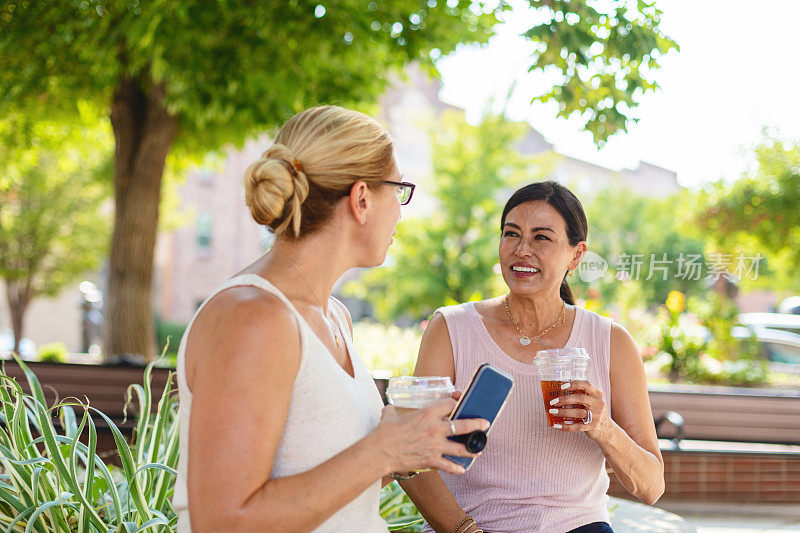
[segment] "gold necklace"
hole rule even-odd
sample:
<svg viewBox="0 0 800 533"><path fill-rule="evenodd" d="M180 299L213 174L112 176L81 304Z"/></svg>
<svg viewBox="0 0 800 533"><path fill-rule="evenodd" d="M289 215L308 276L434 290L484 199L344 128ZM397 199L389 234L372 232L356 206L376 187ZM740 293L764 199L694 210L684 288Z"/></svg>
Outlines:
<svg viewBox="0 0 800 533"><path fill-rule="evenodd" d="M331 320L327 315L328 310L328 306L324 305L321 298L317 294L310 283L304 275L293 259L277 250L275 252L289 260L290 264L297 272L306 284L312 294L319 304L322 310L322 316L329 330L333 334L337 347L341 347L341 343L338 331L340 329L334 326Z"/></svg>
<svg viewBox="0 0 800 533"><path fill-rule="evenodd" d="M558 325L564 322L565 318L565 303L562 299L562 307L558 317L554 323L550 326L531 338L523 334L519 326L511 314L508 303L508 295L507 293L504 299L506 312L509 319L516 329L519 335L519 341L521 345L528 346L533 341L537 340L552 330Z"/></svg>

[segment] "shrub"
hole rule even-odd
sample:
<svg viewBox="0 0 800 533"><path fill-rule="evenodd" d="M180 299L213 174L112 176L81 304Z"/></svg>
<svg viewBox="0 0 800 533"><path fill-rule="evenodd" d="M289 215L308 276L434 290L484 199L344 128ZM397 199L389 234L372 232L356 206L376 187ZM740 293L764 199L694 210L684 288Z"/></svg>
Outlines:
<svg viewBox="0 0 800 533"><path fill-rule="evenodd" d="M76 399L68 399L48 408L37 378L20 359L16 359L23 369L32 392L28 395L14 379L0 372L0 524L9 532L94 532L173 531L177 518L171 504L178 454L177 398L170 384L172 375L158 403L158 411L152 414L151 364L145 368L143 385L131 385L128 390L129 401L135 392L139 406L134 442L130 445L115 424L103 413ZM96 454L97 434L94 416L100 416L112 431L122 469L107 464ZM88 444L80 443L79 436L88 431ZM61 430L57 429L52 418L58 412Z"/></svg>
<svg viewBox="0 0 800 533"><path fill-rule="evenodd" d="M178 520L171 503L179 454L178 407L176 391L171 387L173 372L158 403L157 412L152 412L151 374L154 362L145 367L143 385L133 384L128 388L128 402L136 395L138 406L134 443L130 444L112 421L103 413L76 399L67 399L48 408L39 381L22 360L16 359L24 371L32 394L26 394L14 379L0 371L0 528L13 533L120 532L173 532ZM412 532L421 531L421 516L397 483L393 482L381 491L380 512L392 531ZM100 416L112 431L122 468L108 464L96 453L97 433L94 418ZM79 437L88 430L88 443L80 442ZM52 418L58 412L59 429Z"/></svg>
<svg viewBox="0 0 800 533"><path fill-rule="evenodd" d="M413 374L423 330L420 326L403 328L392 325L387 325L366 321L362 321L354 324L354 337L356 350L370 370L388 370L395 376Z"/></svg>
<svg viewBox="0 0 800 533"><path fill-rule="evenodd" d="M155 329L157 346L159 350L164 350L166 346L165 352L167 356L173 356L177 355L179 343L188 324L163 321L157 317L155 323Z"/></svg>
<svg viewBox="0 0 800 533"><path fill-rule="evenodd" d="M381 490L380 514L386 521L390 531L399 531L404 533L421 532L423 518L409 498L397 482L393 481Z"/></svg>
<svg viewBox="0 0 800 533"><path fill-rule="evenodd" d="M49 362L62 363L66 362L68 353L66 345L62 342L56 342L40 346L38 350L38 357L41 362Z"/></svg>

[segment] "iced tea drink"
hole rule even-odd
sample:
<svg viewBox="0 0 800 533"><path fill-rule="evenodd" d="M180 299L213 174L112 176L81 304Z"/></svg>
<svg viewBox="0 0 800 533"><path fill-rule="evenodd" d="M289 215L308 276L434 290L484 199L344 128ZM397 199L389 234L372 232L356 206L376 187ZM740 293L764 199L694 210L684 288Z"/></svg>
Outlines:
<svg viewBox="0 0 800 533"><path fill-rule="evenodd" d="M545 413L550 427L557 423L561 423L565 420L576 420L552 415L548 411L555 406L550 405L550 400L576 392L572 391L563 391L560 386L575 380L585 380L589 357L584 348L577 347L545 350L538 351L534 359L540 378ZM574 405L558 405L557 408L572 408Z"/></svg>

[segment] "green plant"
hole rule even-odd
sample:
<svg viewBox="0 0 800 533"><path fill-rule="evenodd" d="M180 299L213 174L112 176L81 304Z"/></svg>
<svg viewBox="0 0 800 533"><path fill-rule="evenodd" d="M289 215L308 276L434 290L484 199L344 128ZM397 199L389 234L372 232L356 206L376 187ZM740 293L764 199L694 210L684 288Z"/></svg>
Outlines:
<svg viewBox="0 0 800 533"><path fill-rule="evenodd" d="M399 531L405 533L418 532L422 531L422 526L423 518L413 503L397 482L393 481L381 490L380 509L380 514L386 521L390 531Z"/></svg>
<svg viewBox="0 0 800 533"><path fill-rule="evenodd" d="M19 384L4 373L0 373L0 522L7 532L78 532L160 532L173 530L177 519L171 501L178 458L178 403L170 379L158 403L157 412L150 412L153 402L151 384L152 363L145 368L143 383L131 385L128 390L128 402L136 395L138 402L138 412L133 444L129 443L111 419L85 402L73 398L48 407L38 379L22 361L16 358L25 373L31 393L25 393ZM94 415L100 416L112 432L122 469L107 464L96 454L97 434ZM82 443L78 438L88 432L87 444ZM52 418L58 412L59 429ZM82 413L78 422L75 407Z"/></svg>
<svg viewBox="0 0 800 533"><path fill-rule="evenodd" d="M755 339L736 340L730 331L737 323L738 310L734 304L727 302L712 293L703 300L690 300L690 306L695 313L686 313L685 296L677 291L671 291L662 310L663 321L658 342L656 361L661 361L670 381L680 381L734 386L757 385L768 382L770 378L767 361L756 358L759 348Z"/></svg>
<svg viewBox="0 0 800 533"><path fill-rule="evenodd" d="M708 343L700 332L696 324L694 326L688 322L688 317L684 314L685 306L685 298L683 294L677 291L671 291L666 301L665 306L667 317L661 329L661 335L658 347L660 353L667 355L669 359L668 368L668 374L670 381L676 381L681 378L691 380L699 374L700 358Z"/></svg>
<svg viewBox="0 0 800 533"><path fill-rule="evenodd" d="M431 191L436 198L437 206L430 214L404 220L399 226L387 266L365 272L361 279L347 284L345 290L356 297L368 300L380 320L393 320L408 317L414 320L425 320L440 306L480 300L502 294L507 290L501 277L493 271L497 262L498 225L502 208L501 198L508 197L519 185L545 176L545 157L522 156L516 148L527 131L527 124L510 122L501 116L487 114L478 125L469 125L462 113L446 112L441 115L431 133L432 151L438 155L433 160Z"/></svg>
<svg viewBox="0 0 800 533"><path fill-rule="evenodd" d="M44 362L49 362L62 363L66 362L68 351L66 345L62 342L56 342L54 343L46 344L39 347L38 352L39 361Z"/></svg>
<svg viewBox="0 0 800 533"><path fill-rule="evenodd" d="M740 324L738 319L739 309L735 302L712 292L701 298L690 298L688 305L689 309L708 330L711 337L708 348L708 353L720 361L731 360L753 360L759 355L761 348L753 333L748 339L739 339L733 336L733 329Z"/></svg>
<svg viewBox="0 0 800 533"><path fill-rule="evenodd" d="M354 324L354 336L356 349L368 368L372 370L389 370L393 376L408 375L412 374L415 366L423 329L418 326L403 328L393 325L388 325L367 321L361 321Z"/></svg>
<svg viewBox="0 0 800 533"><path fill-rule="evenodd" d="M162 320L160 317L156 317L155 325L156 341L158 349L163 351L168 356L176 356L179 348L180 341L187 326L185 323L170 322Z"/></svg>

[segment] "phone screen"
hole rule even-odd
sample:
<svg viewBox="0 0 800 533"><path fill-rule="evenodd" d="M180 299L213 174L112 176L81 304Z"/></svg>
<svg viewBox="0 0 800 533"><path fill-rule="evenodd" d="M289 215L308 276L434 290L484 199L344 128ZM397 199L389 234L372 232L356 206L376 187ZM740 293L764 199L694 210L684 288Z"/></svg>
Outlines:
<svg viewBox="0 0 800 533"><path fill-rule="evenodd" d="M456 408L451 418L456 419L483 418L493 424L512 389L513 383L511 376L499 369L487 364L480 366L468 388ZM474 460L464 457L444 456L448 459L468 468ZM465 442L469 435L447 437L456 442Z"/></svg>

